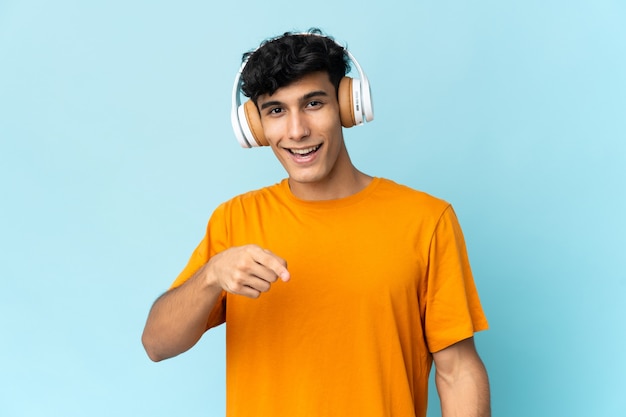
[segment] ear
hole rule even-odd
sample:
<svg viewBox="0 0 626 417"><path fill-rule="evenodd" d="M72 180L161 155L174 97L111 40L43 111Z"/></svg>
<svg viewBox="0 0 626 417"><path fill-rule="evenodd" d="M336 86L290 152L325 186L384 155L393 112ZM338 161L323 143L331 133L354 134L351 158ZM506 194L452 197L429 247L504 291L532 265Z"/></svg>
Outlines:
<svg viewBox="0 0 626 417"><path fill-rule="evenodd" d="M269 144L265 137L259 113L257 107L252 100L247 100L244 104L244 109L246 120L254 139L259 146L269 146Z"/></svg>

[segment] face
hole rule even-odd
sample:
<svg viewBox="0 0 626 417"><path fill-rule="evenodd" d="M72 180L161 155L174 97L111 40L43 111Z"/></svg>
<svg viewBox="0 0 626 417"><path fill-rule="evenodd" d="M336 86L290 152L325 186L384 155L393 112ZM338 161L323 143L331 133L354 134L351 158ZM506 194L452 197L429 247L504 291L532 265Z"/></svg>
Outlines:
<svg viewBox="0 0 626 417"><path fill-rule="evenodd" d="M329 189L339 186L342 178L347 177L353 168L348 156L344 143L335 86L330 82L327 72L317 72L305 76L292 84L278 89L271 95L261 95L257 101L265 136L277 157L288 173L291 188L294 194L306 197L307 191Z"/></svg>

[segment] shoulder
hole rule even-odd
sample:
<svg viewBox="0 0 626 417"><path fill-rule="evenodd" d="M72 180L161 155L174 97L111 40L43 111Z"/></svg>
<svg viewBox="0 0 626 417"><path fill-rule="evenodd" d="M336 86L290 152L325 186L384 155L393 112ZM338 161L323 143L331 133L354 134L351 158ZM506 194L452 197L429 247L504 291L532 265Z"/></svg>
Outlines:
<svg viewBox="0 0 626 417"><path fill-rule="evenodd" d="M447 201L430 194L396 182L388 179L378 178L375 190L368 201L369 210L381 216L381 220L407 230L415 230L425 236L432 236L438 225L443 218L447 218L452 211L452 205ZM392 224L387 220L393 219Z"/></svg>
<svg viewBox="0 0 626 417"><path fill-rule="evenodd" d="M229 200L224 204L244 204L242 205L251 204L255 204L261 202L266 202L273 199L281 199L284 195L285 179L279 183L246 192L236 196Z"/></svg>
<svg viewBox="0 0 626 417"><path fill-rule="evenodd" d="M246 211L256 209L262 206L272 206L280 203L284 198L284 181L261 188L253 190L237 195L226 201L221 203L214 211L213 216L240 211Z"/></svg>
<svg viewBox="0 0 626 417"><path fill-rule="evenodd" d="M392 180L384 178L379 178L379 183L376 192L377 197L385 200L394 205L418 209L423 212L432 212L433 215L440 214L450 207L450 203L443 199L434 196L426 192L415 189L406 185L400 184Z"/></svg>

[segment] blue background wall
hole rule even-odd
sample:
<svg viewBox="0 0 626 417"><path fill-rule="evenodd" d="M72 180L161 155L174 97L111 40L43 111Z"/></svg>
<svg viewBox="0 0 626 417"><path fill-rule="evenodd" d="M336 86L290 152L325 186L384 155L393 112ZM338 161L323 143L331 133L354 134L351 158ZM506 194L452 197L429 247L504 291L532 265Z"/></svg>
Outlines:
<svg viewBox="0 0 626 417"><path fill-rule="evenodd" d="M626 208L626 8L623 1L396 1L353 3L322 0L314 3L221 2L219 8L201 1L155 2L4 1L0 2L0 416L218 416L224 413L224 355L223 328L207 334L191 352L157 365L148 361L139 339L150 304L179 273L200 237L213 207L235 194L278 181L285 175L269 150L240 150L229 127L230 92L241 54L271 35L318 26L348 45L371 78L377 118L371 125L347 130L348 145L356 164L369 174L388 177L452 201L464 228L476 279L492 329L477 336L477 344L491 375L494 416L625 416L625 308ZM436 395L433 389L430 416L438 414Z"/></svg>

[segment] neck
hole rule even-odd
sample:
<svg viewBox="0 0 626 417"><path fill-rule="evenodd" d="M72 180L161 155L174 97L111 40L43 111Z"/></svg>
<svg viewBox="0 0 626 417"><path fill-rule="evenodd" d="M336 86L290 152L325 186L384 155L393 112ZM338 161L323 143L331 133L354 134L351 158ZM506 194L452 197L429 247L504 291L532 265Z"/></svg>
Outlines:
<svg viewBox="0 0 626 417"><path fill-rule="evenodd" d="M292 194L296 197L302 200L313 201L317 201L339 199L348 197L359 192L368 186L372 179L373 178L359 171L355 171L352 181L335 187L330 188L321 184L308 184L303 187L302 184L295 183L289 179L288 181Z"/></svg>
<svg viewBox="0 0 626 417"><path fill-rule="evenodd" d="M357 193L367 187L371 181L372 177L360 172L352 163L344 146L344 152L341 153L333 171L325 178L321 181L311 182L301 182L295 181L291 178L288 180L291 192L296 197L302 200L315 201L338 199L347 197Z"/></svg>

